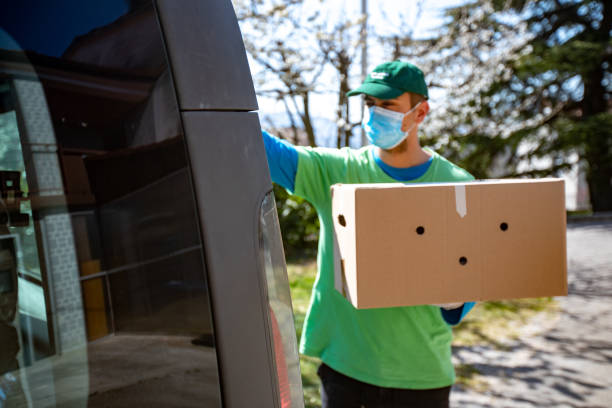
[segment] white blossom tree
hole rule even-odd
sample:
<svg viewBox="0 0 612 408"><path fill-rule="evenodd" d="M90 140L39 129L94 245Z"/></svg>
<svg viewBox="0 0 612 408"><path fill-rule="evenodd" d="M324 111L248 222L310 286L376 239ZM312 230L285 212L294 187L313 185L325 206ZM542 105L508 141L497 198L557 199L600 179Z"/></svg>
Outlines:
<svg viewBox="0 0 612 408"><path fill-rule="evenodd" d="M297 143L301 131L307 135L307 143L314 147L316 141L311 108L313 94L324 94L337 101L328 118L336 124L336 147L348 146L358 123L351 123L351 106L346 95L357 74L355 68L359 60L359 51L362 40L361 31L362 15L332 14L326 2L299 0L234 0L234 5L241 27L246 48L252 63L256 90L259 96L274 98L283 104L290 125L293 141Z"/></svg>
<svg viewBox="0 0 612 408"><path fill-rule="evenodd" d="M612 14L609 2L592 0L482 0L448 10L450 20L442 34L428 41L414 41L408 38L398 47L402 55L416 61L428 73L429 87L445 89L445 102L431 113L431 119L424 127L426 138L445 155L468 169L479 178L559 175L578 164L585 169L593 211L612 211L612 86L610 33L612 29Z"/></svg>
<svg viewBox="0 0 612 408"><path fill-rule="evenodd" d="M261 67L254 79L257 93L262 96L275 98L284 104L293 134L292 140L297 143L299 129L304 129L308 138L308 144L315 146L314 130L310 111L310 98L312 93L316 91L317 82L323 71L325 63L323 56L318 52L316 38L304 29L304 25L317 19L317 12L305 16L302 0L279 1L245 0L234 0L234 6L240 23L247 52L252 61Z"/></svg>

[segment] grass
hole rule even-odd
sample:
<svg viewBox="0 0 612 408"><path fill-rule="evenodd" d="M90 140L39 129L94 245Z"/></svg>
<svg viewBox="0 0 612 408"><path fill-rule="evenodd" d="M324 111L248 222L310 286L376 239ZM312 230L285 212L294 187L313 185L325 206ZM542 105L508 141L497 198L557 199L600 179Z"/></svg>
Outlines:
<svg viewBox="0 0 612 408"><path fill-rule="evenodd" d="M568 210L566 213L568 217L575 216L589 216L593 215L593 211L591 210L575 210L577 211Z"/></svg>
<svg viewBox="0 0 612 408"><path fill-rule="evenodd" d="M556 301L551 298L534 298L503 301L480 302L453 331L454 335L453 346L463 346L486 345L506 350L510 341L520 336L520 329L537 314L544 312L552 315L558 310ZM297 335L299 340L304 320L309 304L311 291L316 275L316 261L310 258L288 260L287 268L289 277ZM319 392L319 379L316 373L320 360L306 356L300 356L300 361L305 402L306 408L317 408L321 406ZM460 365L455 367L457 378L457 383L465 387L482 391L485 387L479 372L475 367L468 365Z"/></svg>
<svg viewBox="0 0 612 408"><path fill-rule="evenodd" d="M521 328L526 324L538 313L545 312L553 315L558 309L557 302L552 298L531 298L500 301L491 301L479 303L454 330L453 346L469 346L485 344L501 349L507 349L510 341L519 337Z"/></svg>

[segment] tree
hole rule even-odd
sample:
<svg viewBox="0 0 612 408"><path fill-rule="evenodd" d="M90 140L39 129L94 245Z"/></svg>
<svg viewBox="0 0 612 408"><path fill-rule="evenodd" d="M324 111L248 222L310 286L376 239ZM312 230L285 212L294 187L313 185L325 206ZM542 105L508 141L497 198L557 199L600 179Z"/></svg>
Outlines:
<svg viewBox="0 0 612 408"><path fill-rule="evenodd" d="M446 88L447 92L447 105L438 111L425 129L426 138L451 159L458 162L480 178L558 175L577 164L585 167L593 211L612 211L612 129L611 100L612 80L610 65L612 57L610 3L605 1L549 0L494 0L471 3L447 10L450 21L442 35L431 40L413 41L405 38L402 47L403 54L421 61L430 75L430 86Z"/></svg>
<svg viewBox="0 0 612 408"><path fill-rule="evenodd" d="M337 94L337 106L335 110L335 121L337 128L336 147L348 146L354 130L359 124L350 123L350 109L347 96L354 63L362 39L360 31L361 16L328 16L325 2L321 2L320 7L314 10L302 0L232 0L240 23L247 52L255 66L253 67L256 91L260 96L272 97L283 103L293 135L293 142L297 144L300 128L306 133L309 145L316 146L316 138L310 106L313 94Z"/></svg>
<svg viewBox="0 0 612 408"><path fill-rule="evenodd" d="M234 6L240 23L247 52L253 61L263 67L255 78L255 87L259 95L273 97L283 102L292 131L294 144L298 142L298 128L303 128L307 135L309 145L316 146L314 129L310 112L310 96L315 90L318 79L323 72L324 62L321 55L317 53L314 38L309 41L303 40L306 32L303 28L302 0L279 1L245 0L234 0ZM310 21L318 16L316 12L305 20Z"/></svg>
<svg viewBox="0 0 612 408"><path fill-rule="evenodd" d="M361 23L361 19L350 20L345 19L330 27L332 28L326 32L320 28L318 35L319 48L325 60L334 69L338 79L336 121L337 130L336 147L340 148L344 146L349 146L349 142L353 135L353 131L355 127L359 126L359 123L351 123L351 118L349 101L347 95L350 90L349 80L352 66L360 49L359 44L363 40L360 34Z"/></svg>

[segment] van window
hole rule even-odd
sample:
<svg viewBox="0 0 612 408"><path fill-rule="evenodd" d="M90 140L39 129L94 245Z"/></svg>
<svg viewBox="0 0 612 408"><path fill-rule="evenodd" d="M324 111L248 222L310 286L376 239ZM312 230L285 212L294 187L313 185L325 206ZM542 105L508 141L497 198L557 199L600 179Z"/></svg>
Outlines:
<svg viewBox="0 0 612 408"><path fill-rule="evenodd" d="M220 387L211 307L197 213L181 123L156 15L151 2L110 0L95 2L63 0L50 2L15 2L0 18L0 406L158 406L162 407L221 406Z"/></svg>

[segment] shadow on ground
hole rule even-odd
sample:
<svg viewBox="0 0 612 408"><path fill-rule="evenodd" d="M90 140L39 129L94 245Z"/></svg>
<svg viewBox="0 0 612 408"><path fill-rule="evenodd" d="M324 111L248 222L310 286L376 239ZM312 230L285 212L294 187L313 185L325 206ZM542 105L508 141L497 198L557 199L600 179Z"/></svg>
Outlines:
<svg viewBox="0 0 612 408"><path fill-rule="evenodd" d="M486 346L454 347L453 352L456 365L472 367L486 386L477 391L460 385L456 386L452 395L452 407L612 407L612 284L612 221L600 222L568 225L568 296L559 298L560 310L556 318L541 314L523 328L521 337L508 343L495 341Z"/></svg>

